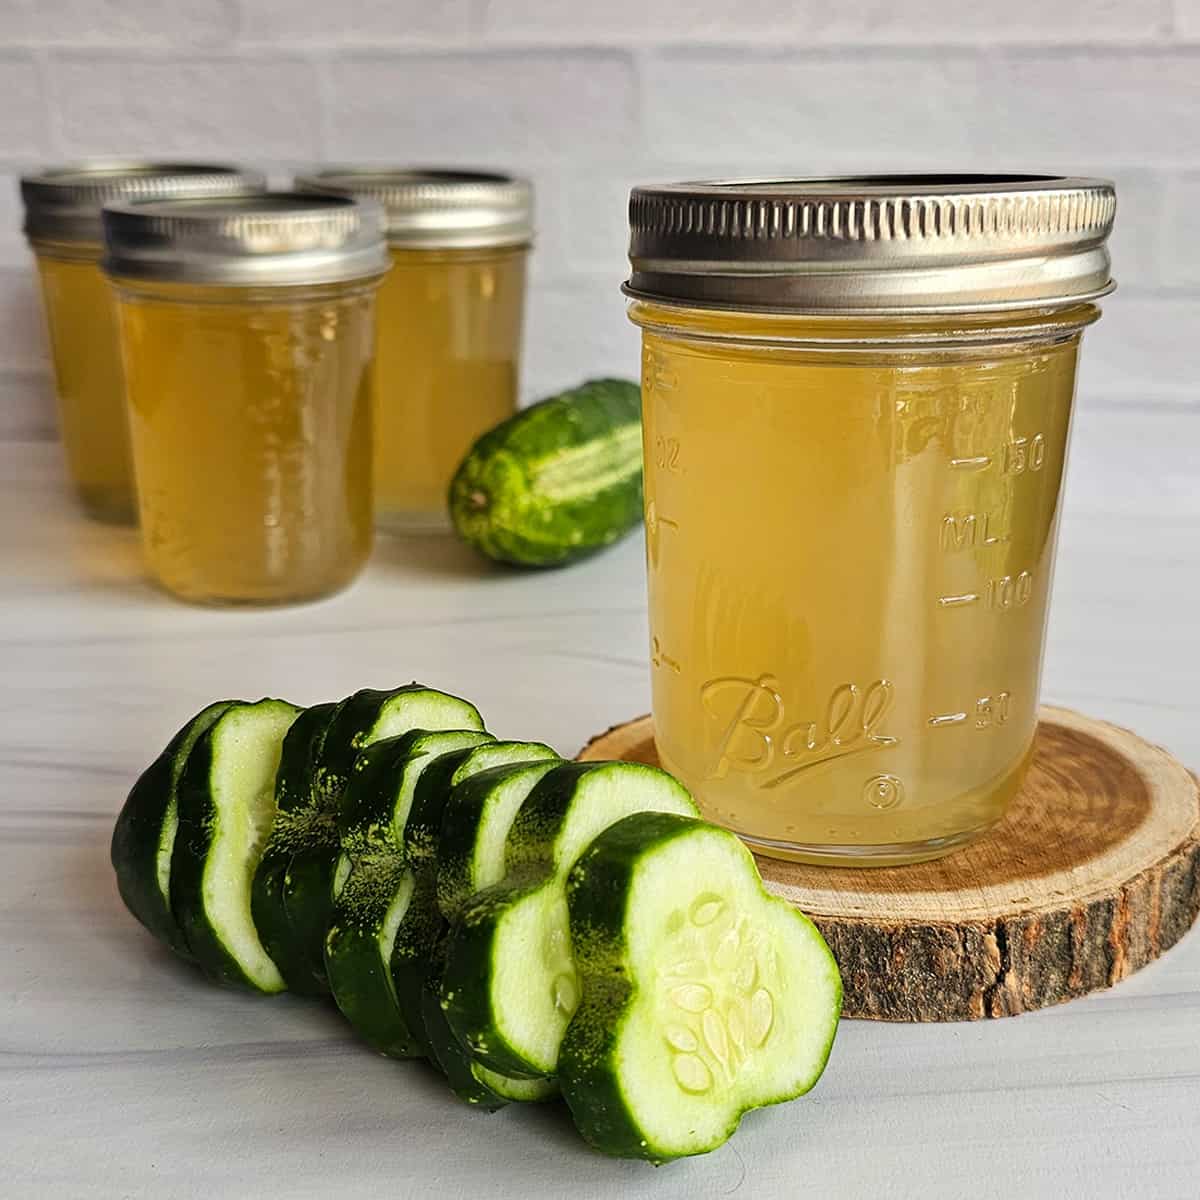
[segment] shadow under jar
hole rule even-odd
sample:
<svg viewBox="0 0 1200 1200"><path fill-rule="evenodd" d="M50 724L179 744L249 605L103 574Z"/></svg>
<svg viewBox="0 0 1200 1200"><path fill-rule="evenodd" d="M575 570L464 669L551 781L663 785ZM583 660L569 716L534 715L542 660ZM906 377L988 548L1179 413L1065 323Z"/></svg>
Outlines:
<svg viewBox="0 0 1200 1200"><path fill-rule="evenodd" d="M72 481L85 512L97 519L126 524L135 520L136 505L113 300L100 266L103 238L101 212L105 204L159 198L221 196L259 192L266 187L261 175L234 167L164 162L99 161L53 168L23 177L20 184L25 208L25 232L36 259L53 361L60 429Z"/></svg>
<svg viewBox="0 0 1200 1200"><path fill-rule="evenodd" d="M375 290L388 265L378 207L339 197L271 193L233 200L176 201L107 207L105 269L115 285L145 558L152 577L174 594L193 602L259 604L301 601L334 592L352 581L365 563L372 544L371 397Z"/></svg>
<svg viewBox="0 0 1200 1200"><path fill-rule="evenodd" d="M630 318L643 329L645 481L654 719L660 759L693 791L706 814L770 856L841 866L890 865L935 858L978 837L1002 816L1030 764L1080 334L1099 315L1093 301L1112 289L1106 243L1116 204L1106 181L1044 177L916 176L695 184L635 189L631 197Z"/></svg>
<svg viewBox="0 0 1200 1200"><path fill-rule="evenodd" d="M527 181L507 175L470 171L340 167L297 178L296 187L369 198L383 204L392 268L379 291L375 403L375 465L377 521L381 528L402 531L448 530L447 488L459 464L476 439L516 410L524 303L526 262L532 237L532 188Z"/></svg>

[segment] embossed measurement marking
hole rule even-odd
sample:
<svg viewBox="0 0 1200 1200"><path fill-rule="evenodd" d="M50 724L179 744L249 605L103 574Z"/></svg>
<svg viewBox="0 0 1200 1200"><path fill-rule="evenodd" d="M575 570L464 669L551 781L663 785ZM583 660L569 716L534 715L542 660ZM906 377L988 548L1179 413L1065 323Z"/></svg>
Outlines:
<svg viewBox="0 0 1200 1200"><path fill-rule="evenodd" d="M980 729L1003 725L1009 720L1011 693L1006 690L995 693L993 696L983 696L976 701L975 712L975 727Z"/></svg>
<svg viewBox="0 0 1200 1200"><path fill-rule="evenodd" d="M651 655L652 665L656 667L665 666L676 673L680 673L681 667L679 662L664 652L659 640L656 636L652 638Z"/></svg>
<svg viewBox="0 0 1200 1200"><path fill-rule="evenodd" d="M980 598L978 593L963 593L949 595L938 597L937 602L940 607L947 608L966 606L976 603Z"/></svg>
<svg viewBox="0 0 1200 1200"><path fill-rule="evenodd" d="M1018 437L1005 445L1002 457L1002 470L1004 474L1013 475L1040 471L1044 465L1046 452L1046 443L1044 435L1039 433L1030 438Z"/></svg>
<svg viewBox="0 0 1200 1200"><path fill-rule="evenodd" d="M948 513L942 518L939 543L942 552L951 553L981 546L990 546L1009 542L1010 532L994 532L992 523L996 513L966 513L958 514Z"/></svg>
<svg viewBox="0 0 1200 1200"><path fill-rule="evenodd" d="M671 392L675 390L678 384L678 377L663 358L650 347L646 347L643 356L643 383L647 391Z"/></svg>
<svg viewBox="0 0 1200 1200"><path fill-rule="evenodd" d="M1005 689L989 696L978 697L974 705L974 727L981 729L1005 724L1010 717L1011 693ZM930 715L927 719L927 725L932 728L944 728L966 724L971 719L967 710Z"/></svg>
<svg viewBox="0 0 1200 1200"><path fill-rule="evenodd" d="M660 527L678 530L679 524L674 520L661 516L657 510L656 503L652 501L647 508L646 517L646 523L649 530L652 534L656 535Z"/></svg>
<svg viewBox="0 0 1200 1200"><path fill-rule="evenodd" d="M985 469L991 465L993 459L988 455L980 455L976 456L950 458L950 464L952 468L968 470L980 470Z"/></svg>
<svg viewBox="0 0 1200 1200"><path fill-rule="evenodd" d="M677 474L681 469L679 462L680 443L678 438L659 435L655 437L655 462L658 468Z"/></svg>
<svg viewBox="0 0 1200 1200"><path fill-rule="evenodd" d="M660 553L661 533L662 529L679 530L678 522L660 515L657 510L656 502L652 500L647 506L645 517L648 554L652 566L657 567Z"/></svg>
<svg viewBox="0 0 1200 1200"><path fill-rule="evenodd" d="M946 727L962 723L967 720L967 712L956 712L954 713L938 714L929 717L927 723L930 727Z"/></svg>

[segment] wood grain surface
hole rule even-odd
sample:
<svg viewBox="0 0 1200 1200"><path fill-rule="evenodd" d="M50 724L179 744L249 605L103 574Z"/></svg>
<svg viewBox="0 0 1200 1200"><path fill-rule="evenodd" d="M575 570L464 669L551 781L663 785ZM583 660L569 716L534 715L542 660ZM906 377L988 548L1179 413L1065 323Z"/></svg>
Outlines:
<svg viewBox="0 0 1200 1200"><path fill-rule="evenodd" d="M1167 753L1124 729L1065 709L1043 708L1030 773L1004 819L980 841L938 860L901 867L861 870L809 866L758 856L759 869L769 889L793 903L819 925L842 967L846 1016L908 1021L947 1021L1009 1016L1061 1002L1111 986L1158 957L1189 931L1200 910L1200 789L1194 776ZM580 753L581 760L615 758L658 764L651 717L642 717L597 736Z"/></svg>

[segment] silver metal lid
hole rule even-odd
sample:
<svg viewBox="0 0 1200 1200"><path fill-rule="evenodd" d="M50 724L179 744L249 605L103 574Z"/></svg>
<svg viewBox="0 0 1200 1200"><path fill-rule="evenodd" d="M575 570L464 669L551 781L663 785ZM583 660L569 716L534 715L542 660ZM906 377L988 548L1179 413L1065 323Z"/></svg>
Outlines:
<svg viewBox="0 0 1200 1200"><path fill-rule="evenodd" d="M1113 183L1099 179L1006 175L913 175L784 180L729 180L634 188L629 204L631 276L624 289L631 297L694 307L848 315L942 313L1062 306L1096 298L1113 290L1106 240L1112 227L1116 204Z"/></svg>
<svg viewBox="0 0 1200 1200"><path fill-rule="evenodd" d="M322 191L373 199L382 205L386 214L386 234L392 244L412 248L484 248L528 243L533 237L533 188L528 180L510 175L483 171L406 168L335 167L296 177L294 186L301 191Z"/></svg>
<svg viewBox="0 0 1200 1200"><path fill-rule="evenodd" d="M123 160L98 160L90 162L56 167L22 177L20 183L25 210L24 231L29 238L57 241L99 243L103 240L101 210L105 205L117 202L182 197L223 196L262 192L267 185L264 176L256 171L221 165Z"/></svg>
<svg viewBox="0 0 1200 1200"><path fill-rule="evenodd" d="M376 204L340 196L274 192L240 197L173 200L114 205L104 209L105 256L102 265L110 275L134 279L221 284L274 286L347 281L379 274L390 265L382 233L383 213Z"/></svg>

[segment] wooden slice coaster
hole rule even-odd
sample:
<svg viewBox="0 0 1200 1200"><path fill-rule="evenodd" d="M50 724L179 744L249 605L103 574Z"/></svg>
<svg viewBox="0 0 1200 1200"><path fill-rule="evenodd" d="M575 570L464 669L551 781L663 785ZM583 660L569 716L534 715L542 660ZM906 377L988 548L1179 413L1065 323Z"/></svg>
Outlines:
<svg viewBox="0 0 1200 1200"><path fill-rule="evenodd" d="M940 860L897 868L855 869L815 867L757 857L767 887L805 912L820 928L840 964L845 985L845 1016L906 1021L946 1021L1015 1015L1107 988L1160 956L1186 933L1200 912L1200 784L1176 759L1128 731L1065 709L1042 708L1032 767L1006 818L983 839ZM651 718L643 717L600 734L579 755L580 760L619 759L657 764Z"/></svg>

